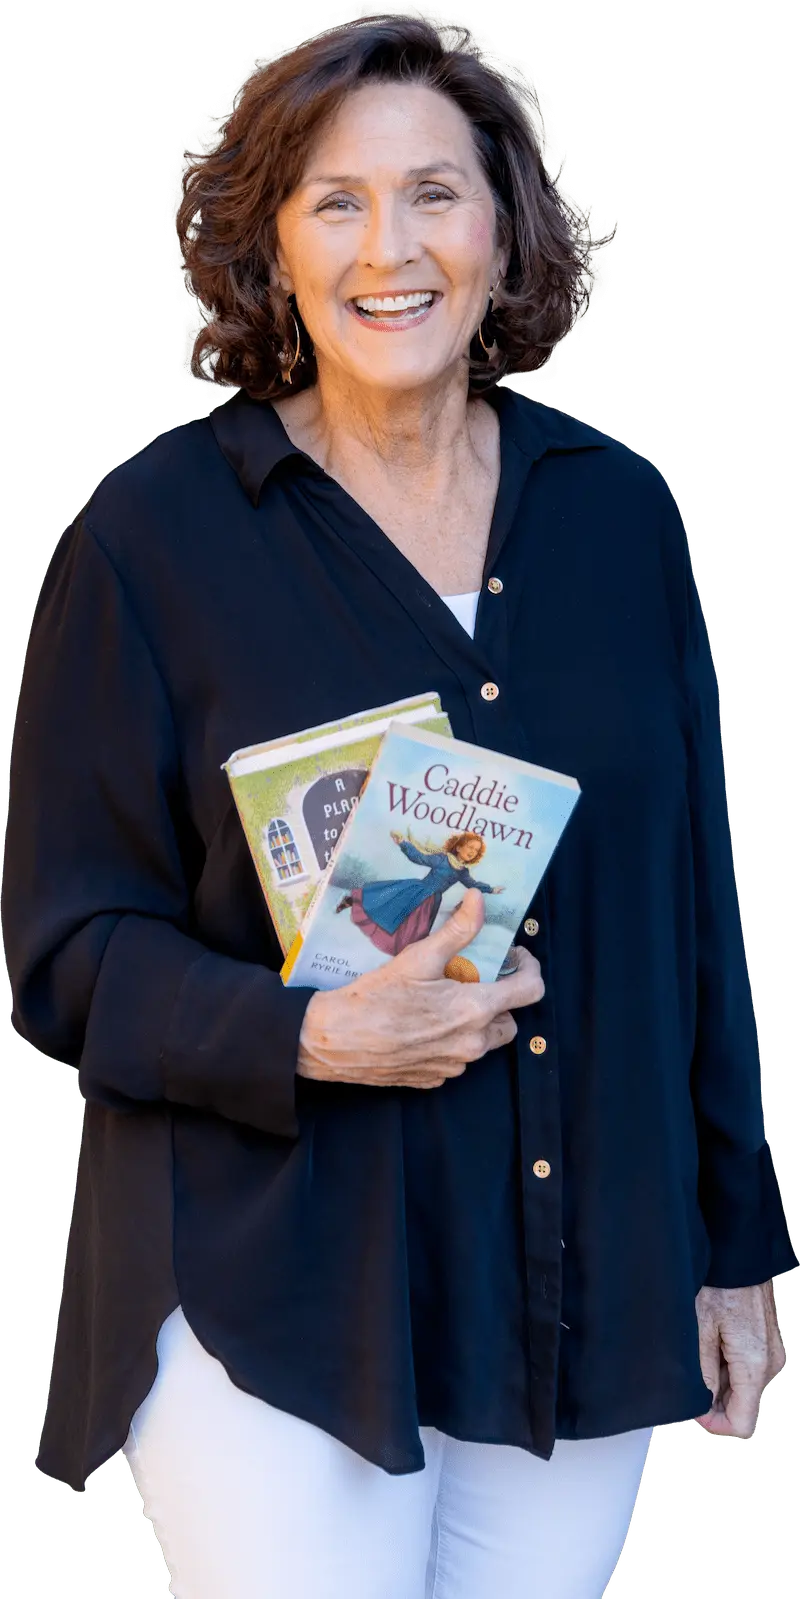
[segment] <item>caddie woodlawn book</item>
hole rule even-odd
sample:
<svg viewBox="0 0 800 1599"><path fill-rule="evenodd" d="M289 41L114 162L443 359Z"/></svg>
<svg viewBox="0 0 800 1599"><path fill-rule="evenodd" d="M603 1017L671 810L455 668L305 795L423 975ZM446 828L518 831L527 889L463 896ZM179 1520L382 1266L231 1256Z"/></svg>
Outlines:
<svg viewBox="0 0 800 1599"><path fill-rule="evenodd" d="M544 874L581 792L577 779L424 728L392 720L384 734L355 809L350 813L280 972L285 985L335 989L380 965L441 925L472 886L484 893L485 920L476 937L446 967L445 974L463 981L491 981L504 973L515 933Z"/></svg>
<svg viewBox="0 0 800 1599"><path fill-rule="evenodd" d="M346 819L357 804L360 791L390 720L422 727L448 736L450 723L435 690L383 705L235 751L223 764L268 907L284 955L291 946L318 881L328 863Z"/></svg>

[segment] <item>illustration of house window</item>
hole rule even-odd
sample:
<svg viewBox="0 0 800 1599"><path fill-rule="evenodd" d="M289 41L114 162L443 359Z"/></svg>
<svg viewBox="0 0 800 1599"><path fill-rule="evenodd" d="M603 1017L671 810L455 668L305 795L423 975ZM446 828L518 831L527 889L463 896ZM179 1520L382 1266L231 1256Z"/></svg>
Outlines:
<svg viewBox="0 0 800 1599"><path fill-rule="evenodd" d="M304 869L300 853L291 826L281 817L271 819L263 831L265 846L274 874L279 882L286 883L304 880L309 875Z"/></svg>

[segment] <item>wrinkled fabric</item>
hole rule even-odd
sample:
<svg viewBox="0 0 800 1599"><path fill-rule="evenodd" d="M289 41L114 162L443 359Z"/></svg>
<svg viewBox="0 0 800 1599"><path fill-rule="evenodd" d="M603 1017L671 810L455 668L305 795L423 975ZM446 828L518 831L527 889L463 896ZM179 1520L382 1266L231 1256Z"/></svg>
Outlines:
<svg viewBox="0 0 800 1599"><path fill-rule="evenodd" d="M275 408L237 391L205 417L167 431L105 477L58 541L33 618L12 752L2 917L17 1031L36 1049L74 1067L87 1106L51 1385L37 1465L76 1487L121 1444L155 1374L158 1328L179 1302L196 1337L240 1388L315 1424L391 1474L422 1470L421 1425L467 1440L511 1443L549 1460L556 1438L590 1438L692 1417L711 1404L700 1370L694 1297L701 1283L737 1287L796 1267L762 1119L757 1039L733 871L714 669L681 516L662 474L638 453L578 420L501 386L486 396L500 417L501 471L473 636L358 502L289 440ZM312 990L282 987L279 950L221 765L233 750L428 689L438 691L456 737L575 776L582 799L516 935L541 961L545 997L517 1011L518 1036L434 1091L319 1082L296 1076L297 1043Z"/></svg>

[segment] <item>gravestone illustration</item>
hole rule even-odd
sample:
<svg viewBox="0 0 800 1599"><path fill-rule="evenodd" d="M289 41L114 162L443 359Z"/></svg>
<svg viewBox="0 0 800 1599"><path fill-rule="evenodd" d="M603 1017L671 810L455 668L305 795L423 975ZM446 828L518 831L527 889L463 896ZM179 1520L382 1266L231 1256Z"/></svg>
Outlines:
<svg viewBox="0 0 800 1599"><path fill-rule="evenodd" d="M367 773L367 769L346 769L335 774L321 778L309 788L303 800L303 817L309 833L319 866L324 867L328 862L344 825L356 804Z"/></svg>

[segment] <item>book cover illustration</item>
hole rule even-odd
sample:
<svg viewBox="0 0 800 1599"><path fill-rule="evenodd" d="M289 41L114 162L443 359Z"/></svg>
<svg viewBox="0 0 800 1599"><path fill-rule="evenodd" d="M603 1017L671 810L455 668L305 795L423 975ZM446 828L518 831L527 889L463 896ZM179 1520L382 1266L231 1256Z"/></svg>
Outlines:
<svg viewBox="0 0 800 1599"><path fill-rule="evenodd" d="M431 691L383 706L377 707L234 752L223 765L282 951L285 955L298 931L315 888L330 859L345 822L356 805L367 774L391 719L429 728L447 736L450 726L437 694Z"/></svg>
<svg viewBox="0 0 800 1599"><path fill-rule="evenodd" d="M285 984L333 989L376 967L440 925L471 886L484 894L485 922L473 941L460 953L448 974L463 980L493 981L499 974L519 926L581 793L576 779L429 730L391 722L359 799L313 896L301 930L290 949L281 972Z"/></svg>

